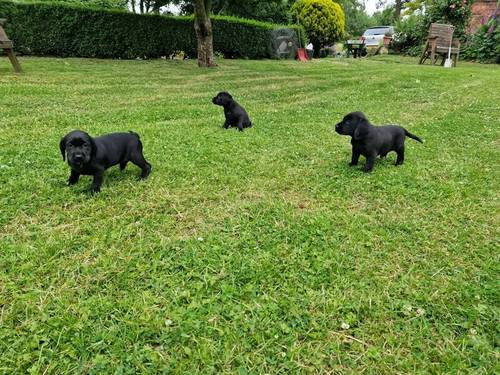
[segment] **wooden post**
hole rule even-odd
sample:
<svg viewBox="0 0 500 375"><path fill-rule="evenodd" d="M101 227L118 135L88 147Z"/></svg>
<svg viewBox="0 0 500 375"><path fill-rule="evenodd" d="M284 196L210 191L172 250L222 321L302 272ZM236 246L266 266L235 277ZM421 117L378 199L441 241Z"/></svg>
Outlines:
<svg viewBox="0 0 500 375"><path fill-rule="evenodd" d="M4 19L0 19L0 47L3 51L3 54L7 55L16 73L21 73L22 69L15 55L13 48L13 44L4 31L3 26L6 20Z"/></svg>

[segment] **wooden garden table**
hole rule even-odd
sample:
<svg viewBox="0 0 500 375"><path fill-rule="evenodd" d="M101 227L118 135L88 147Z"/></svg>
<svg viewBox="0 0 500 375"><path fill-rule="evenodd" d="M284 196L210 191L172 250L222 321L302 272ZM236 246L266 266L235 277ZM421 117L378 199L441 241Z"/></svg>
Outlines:
<svg viewBox="0 0 500 375"><path fill-rule="evenodd" d="M354 58L361 57L361 54L365 47L365 44L363 40L347 40L345 44L347 51L347 57L351 56L352 54Z"/></svg>
<svg viewBox="0 0 500 375"><path fill-rule="evenodd" d="M18 73L22 72L21 67L14 53L13 48L13 44L4 31L3 26L7 19L0 19L0 48L3 52L5 54L9 57L10 61L13 66L15 71Z"/></svg>

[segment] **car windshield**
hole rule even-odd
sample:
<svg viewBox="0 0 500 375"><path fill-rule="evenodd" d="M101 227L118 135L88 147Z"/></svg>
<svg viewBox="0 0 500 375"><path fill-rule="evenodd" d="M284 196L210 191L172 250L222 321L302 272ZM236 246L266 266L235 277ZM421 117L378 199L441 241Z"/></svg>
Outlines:
<svg viewBox="0 0 500 375"><path fill-rule="evenodd" d="M365 36L378 35L383 35L387 32L390 32L390 28L372 28L374 29L369 29L365 31L363 35Z"/></svg>

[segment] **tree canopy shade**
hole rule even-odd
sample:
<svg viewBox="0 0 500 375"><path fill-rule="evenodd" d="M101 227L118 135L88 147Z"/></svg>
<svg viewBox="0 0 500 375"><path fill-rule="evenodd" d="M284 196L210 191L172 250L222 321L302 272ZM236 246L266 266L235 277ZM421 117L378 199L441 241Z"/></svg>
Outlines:
<svg viewBox="0 0 500 375"><path fill-rule="evenodd" d="M52 0L48 1L44 0L17 0L17 2L31 3L44 2L59 3L63 3L72 5L76 5L84 7L100 8L105 9L126 9L128 4L129 0Z"/></svg>
<svg viewBox="0 0 500 375"><path fill-rule="evenodd" d="M213 14L220 15L228 15L245 18L258 20L268 22L285 24L290 22L290 15L289 11L291 6L295 0L211 0L211 10ZM172 0L180 5L182 14L192 14L194 11L193 3L188 0Z"/></svg>

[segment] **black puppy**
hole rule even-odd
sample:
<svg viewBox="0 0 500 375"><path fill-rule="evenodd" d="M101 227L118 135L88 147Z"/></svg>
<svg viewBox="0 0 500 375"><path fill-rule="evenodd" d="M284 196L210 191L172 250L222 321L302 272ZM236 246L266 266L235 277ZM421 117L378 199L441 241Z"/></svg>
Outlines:
<svg viewBox="0 0 500 375"><path fill-rule="evenodd" d="M244 108L234 100L232 96L227 92L220 92L211 100L215 104L224 107L225 121L223 126L226 130L231 126L235 126L240 130L238 131L243 131L243 128L248 128L252 126L251 120L250 120L248 115Z"/></svg>
<svg viewBox="0 0 500 375"><path fill-rule="evenodd" d="M335 127L336 132L343 135L348 135L352 137L351 141L352 147L352 157L351 166L357 165L360 155L366 156L366 163L364 167L364 172L370 172L373 168L376 156L385 157L389 151L395 151L397 154L396 166L403 164L404 158L404 144L406 136L423 143L420 138L412 134L402 127L393 125L379 126L380 127L373 126L362 112L353 112L346 115Z"/></svg>
<svg viewBox="0 0 500 375"><path fill-rule="evenodd" d="M76 130L69 133L60 140L60 149L63 159L67 158L71 171L68 184L72 185L78 182L80 175L93 175L93 181L91 187L91 193L99 192L103 181L103 175L105 170L114 165L120 164L120 169L123 170L130 161L142 169L141 178L145 178L151 173L151 166L144 158L142 151L142 144L140 140L139 135L133 132L125 133L114 133L95 138L90 137L87 133Z"/></svg>

